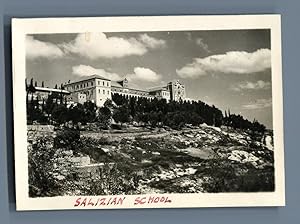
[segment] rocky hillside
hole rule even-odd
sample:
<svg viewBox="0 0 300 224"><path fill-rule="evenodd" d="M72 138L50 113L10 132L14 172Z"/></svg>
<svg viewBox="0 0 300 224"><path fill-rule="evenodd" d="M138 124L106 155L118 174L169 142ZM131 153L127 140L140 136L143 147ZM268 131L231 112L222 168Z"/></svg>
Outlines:
<svg viewBox="0 0 300 224"><path fill-rule="evenodd" d="M186 127L179 131L170 129L159 128L153 129L133 127L129 127L125 130L115 131L110 130L99 133L88 131L81 132L78 140L64 144L65 138L59 138L62 133L54 133L59 139L47 140L48 148L52 147L53 155L48 163L52 182L56 189L47 191L47 196L89 194L121 194L172 193L221 192L243 192L274 191L274 164L272 138L271 133L266 136L253 136L246 132L225 127L217 128L203 124L197 127ZM33 150L41 150L41 137L29 144L30 155L34 156L37 152ZM32 178L32 196L44 195L40 189ZM32 168L30 176L35 177L39 171Z"/></svg>

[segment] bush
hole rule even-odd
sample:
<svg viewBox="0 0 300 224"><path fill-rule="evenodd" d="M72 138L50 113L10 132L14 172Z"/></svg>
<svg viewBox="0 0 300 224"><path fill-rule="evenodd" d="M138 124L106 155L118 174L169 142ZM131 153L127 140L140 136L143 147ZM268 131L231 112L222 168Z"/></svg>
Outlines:
<svg viewBox="0 0 300 224"><path fill-rule="evenodd" d="M131 194L136 191L138 184L138 178L135 173L130 173L126 168L125 164L117 163L112 166L106 163L96 174L96 178L90 179L87 183L84 194L89 195L110 195Z"/></svg>
<svg viewBox="0 0 300 224"><path fill-rule="evenodd" d="M110 125L111 121L112 114L111 113L110 109L106 107L101 107L103 108L99 108L99 112L97 117L96 118L97 123L100 129L108 129Z"/></svg>
<svg viewBox="0 0 300 224"><path fill-rule="evenodd" d="M65 105L59 104L60 105L55 105L53 110L52 111L52 119L58 123L61 124L67 121L68 119L68 110L66 106Z"/></svg>
<svg viewBox="0 0 300 224"><path fill-rule="evenodd" d="M37 139L37 143L33 144L32 147L28 146L28 160L29 174L28 172L29 177L28 182L29 180L29 197L43 197L48 196L59 195L63 192L61 192L59 183L54 179L52 174L54 170L53 164L54 156L56 151L53 147L53 137L45 137Z"/></svg>
<svg viewBox="0 0 300 224"><path fill-rule="evenodd" d="M57 132L57 136L54 139L54 147L56 148L75 149L78 145L80 141L80 132L79 130L71 129L67 129L67 128Z"/></svg>
<svg viewBox="0 0 300 224"><path fill-rule="evenodd" d="M207 168L199 170L197 174L201 176L210 176L209 180L204 183L203 187L205 191L214 193L223 192L263 192L274 191L275 187L274 182L274 167L269 167L262 170L254 168L251 164L239 164L233 163L229 161L224 160L216 161L212 160ZM244 170L243 175L238 175L237 172L239 170Z"/></svg>

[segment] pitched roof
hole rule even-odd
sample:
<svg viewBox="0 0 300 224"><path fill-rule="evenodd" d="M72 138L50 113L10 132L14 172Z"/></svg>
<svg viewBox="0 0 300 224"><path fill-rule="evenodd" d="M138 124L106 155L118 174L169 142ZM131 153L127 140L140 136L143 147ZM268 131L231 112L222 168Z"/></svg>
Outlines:
<svg viewBox="0 0 300 224"><path fill-rule="evenodd" d="M83 81L94 79L99 79L104 80L111 81L111 80L102 76L95 74L94 75L79 77L77 79L73 80L69 83L65 84L66 85L67 85Z"/></svg>
<svg viewBox="0 0 300 224"><path fill-rule="evenodd" d="M60 93L69 94L70 92L65 90L52 88L40 87L34 87L36 91L43 92L56 92Z"/></svg>
<svg viewBox="0 0 300 224"><path fill-rule="evenodd" d="M157 87L152 87L148 89L149 92L153 92L162 90L167 91L167 87L165 86L159 86Z"/></svg>
<svg viewBox="0 0 300 224"><path fill-rule="evenodd" d="M128 84L127 82L127 87L123 87L120 83L120 82L124 81L122 80L118 81L111 81L111 86L113 87L122 88L138 91L145 92L149 92L148 90L142 89L137 88L136 85L131 85L133 84L129 82Z"/></svg>
<svg viewBox="0 0 300 224"><path fill-rule="evenodd" d="M114 87L120 87L121 89L122 85L116 81L111 81L111 86Z"/></svg>

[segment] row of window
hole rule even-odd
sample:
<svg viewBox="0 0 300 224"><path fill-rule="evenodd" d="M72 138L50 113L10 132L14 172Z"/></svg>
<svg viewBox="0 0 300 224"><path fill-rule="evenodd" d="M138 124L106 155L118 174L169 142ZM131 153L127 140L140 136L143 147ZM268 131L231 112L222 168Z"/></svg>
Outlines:
<svg viewBox="0 0 300 224"><path fill-rule="evenodd" d="M109 87L109 81L98 81L98 86L101 86L102 83L102 86L106 86Z"/></svg>
<svg viewBox="0 0 300 224"><path fill-rule="evenodd" d="M103 96L104 95L107 93L108 96L110 93L110 91L108 89L106 92L104 88L102 91ZM100 90L99 88L98 93L101 94L101 89Z"/></svg>
<svg viewBox="0 0 300 224"><path fill-rule="evenodd" d="M79 84L74 85L76 84L67 87L67 90L76 90L88 87L92 87L94 84L92 81L91 82L87 82Z"/></svg>
<svg viewBox="0 0 300 224"><path fill-rule="evenodd" d="M144 96L150 95L146 92L145 92L134 90L123 89L117 88L112 88L112 91L117 92L123 93L121 92L123 92L127 94L132 94Z"/></svg>
<svg viewBox="0 0 300 224"><path fill-rule="evenodd" d="M169 92L162 92L162 96L169 96L170 95Z"/></svg>
<svg viewBox="0 0 300 224"><path fill-rule="evenodd" d="M70 86L67 87L67 90L76 90L89 87L93 87L94 86L94 82L92 81L86 81L86 82L79 84L74 84ZM109 87L110 86L109 81L98 81L98 86L105 86Z"/></svg>
<svg viewBox="0 0 300 224"><path fill-rule="evenodd" d="M83 95L78 95L78 99L85 99L87 98ZM71 97L66 98L70 101L74 99Z"/></svg>

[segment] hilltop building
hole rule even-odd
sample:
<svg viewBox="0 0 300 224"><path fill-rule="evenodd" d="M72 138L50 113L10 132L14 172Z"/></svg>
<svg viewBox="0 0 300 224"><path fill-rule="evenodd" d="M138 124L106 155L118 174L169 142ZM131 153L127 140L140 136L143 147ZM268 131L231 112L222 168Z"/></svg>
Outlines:
<svg viewBox="0 0 300 224"><path fill-rule="evenodd" d="M62 89L55 89L40 87L35 87L36 91L35 91L34 95L38 97L40 100L55 92L63 95L67 102L72 103L79 103L83 104L85 102L90 101L94 103L99 107L102 107L107 99L111 99L113 94L119 94L127 96L131 96L140 97L151 99L156 98L161 99L165 99L168 103L170 100L179 101L180 99L184 100L186 96L185 93L185 86L178 81L170 82L165 86L156 87L145 90L138 89L130 85L129 81L126 78L122 80L118 81L113 81L98 75L91 75L93 76L82 77L81 79L74 81L70 81L64 84Z"/></svg>
<svg viewBox="0 0 300 224"><path fill-rule="evenodd" d="M28 94L28 100L37 100L41 105L42 101L47 101L49 95L54 94L55 94L58 96L62 95L62 99L66 98L64 97L70 95L70 92L62 89L57 89L53 88L43 87L36 86L35 88L34 86L34 92ZM57 103L62 103L58 100L59 102Z"/></svg>
<svg viewBox="0 0 300 224"><path fill-rule="evenodd" d="M170 93L170 98L175 101L179 101L181 99L185 99L186 97L185 86L178 81L174 82L169 82L167 86L167 88Z"/></svg>
<svg viewBox="0 0 300 224"><path fill-rule="evenodd" d="M112 83L111 80L105 78L97 75L93 75L93 76L84 77L79 80L70 82L64 85L64 89L69 92L70 92L70 94L67 98L67 102L81 103L81 104L87 101L90 101L94 103L101 108L107 99L111 99L111 87Z"/></svg>

